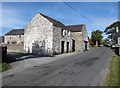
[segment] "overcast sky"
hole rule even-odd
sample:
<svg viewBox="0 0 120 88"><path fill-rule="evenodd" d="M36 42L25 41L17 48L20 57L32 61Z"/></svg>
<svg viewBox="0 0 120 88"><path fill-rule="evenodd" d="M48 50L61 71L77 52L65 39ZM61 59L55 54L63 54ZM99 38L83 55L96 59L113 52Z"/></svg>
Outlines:
<svg viewBox="0 0 120 88"><path fill-rule="evenodd" d="M65 3L61 2L55 2L57 3L51 2L34 2L36 3L30 2L15 2L17 3L11 2L3 2L2 5L2 35L3 35L13 29L22 28L26 25L31 18L38 12L42 13L59 21L66 25L86 24L87 32L88 30L88 33L89 37L92 31L92 30L96 30L98 29L102 31L108 26L112 23L118 20L118 3L116 2L75 2L67 2L68 4L77 10L79 11L77 12L75 11L66 5ZM78 13L78 12L83 14L85 16L93 21L94 22L91 22L84 17L79 14ZM98 25L100 26L96 26L96 24Z"/></svg>

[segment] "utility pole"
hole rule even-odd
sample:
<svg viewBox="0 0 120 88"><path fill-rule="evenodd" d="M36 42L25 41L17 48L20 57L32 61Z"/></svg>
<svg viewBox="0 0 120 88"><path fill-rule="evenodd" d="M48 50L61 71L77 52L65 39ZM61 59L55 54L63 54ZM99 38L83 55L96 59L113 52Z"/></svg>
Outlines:
<svg viewBox="0 0 120 88"><path fill-rule="evenodd" d="M118 21L120 21L120 0L118 3Z"/></svg>

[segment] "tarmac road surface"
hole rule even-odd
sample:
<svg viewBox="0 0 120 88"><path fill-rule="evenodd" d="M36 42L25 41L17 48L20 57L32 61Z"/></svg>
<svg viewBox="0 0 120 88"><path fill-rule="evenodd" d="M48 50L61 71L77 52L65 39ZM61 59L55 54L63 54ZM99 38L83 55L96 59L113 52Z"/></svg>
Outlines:
<svg viewBox="0 0 120 88"><path fill-rule="evenodd" d="M3 86L99 86L104 78L108 70L108 66L110 61L110 59L113 55L114 54L112 50L108 48L104 47L100 47L100 48L91 49L91 50L81 53L73 54L72 56L68 56L63 59L43 65L35 66L26 70L16 73L9 75L3 76L2 79Z"/></svg>

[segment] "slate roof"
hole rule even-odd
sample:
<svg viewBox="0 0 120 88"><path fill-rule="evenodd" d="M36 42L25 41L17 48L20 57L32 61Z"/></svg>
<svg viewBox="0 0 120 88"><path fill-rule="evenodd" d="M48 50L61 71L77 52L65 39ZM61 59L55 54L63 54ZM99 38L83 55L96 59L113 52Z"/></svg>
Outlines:
<svg viewBox="0 0 120 88"><path fill-rule="evenodd" d="M82 31L84 24L80 24L82 25L72 25L66 26L67 28L73 32L82 32Z"/></svg>
<svg viewBox="0 0 120 88"><path fill-rule="evenodd" d="M82 27L83 29L84 24L76 25L70 25L66 26L62 23L52 18L45 15L41 13L38 14L40 14L51 22L55 25L56 25L65 29L70 30L73 32L82 32Z"/></svg>
<svg viewBox="0 0 120 88"><path fill-rule="evenodd" d="M63 28L66 28L64 24L54 19L42 14L43 13L38 13L40 14L51 22L55 25L59 26Z"/></svg>
<svg viewBox="0 0 120 88"><path fill-rule="evenodd" d="M4 35L24 35L24 29L14 29L9 32Z"/></svg>

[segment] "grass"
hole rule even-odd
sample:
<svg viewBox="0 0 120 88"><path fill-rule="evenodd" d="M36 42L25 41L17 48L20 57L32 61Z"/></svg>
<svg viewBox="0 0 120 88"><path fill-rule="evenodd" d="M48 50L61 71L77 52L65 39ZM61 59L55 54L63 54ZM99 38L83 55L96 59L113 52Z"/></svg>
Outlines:
<svg viewBox="0 0 120 88"><path fill-rule="evenodd" d="M120 86L120 81L119 83L120 79L120 67L119 69L120 65L120 56L113 56L111 61L110 64L109 69L110 71L107 76L103 84L103 86Z"/></svg>
<svg viewBox="0 0 120 88"><path fill-rule="evenodd" d="M0 72L2 72L10 69L12 68L8 65L10 64L4 63L0 63Z"/></svg>

